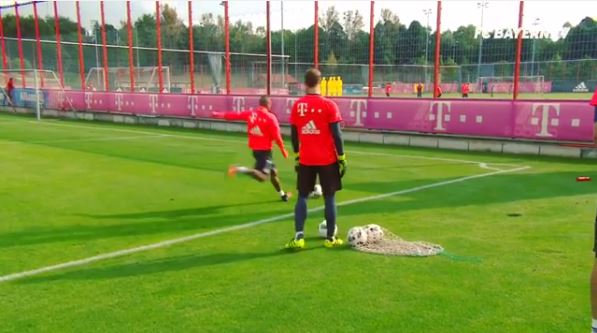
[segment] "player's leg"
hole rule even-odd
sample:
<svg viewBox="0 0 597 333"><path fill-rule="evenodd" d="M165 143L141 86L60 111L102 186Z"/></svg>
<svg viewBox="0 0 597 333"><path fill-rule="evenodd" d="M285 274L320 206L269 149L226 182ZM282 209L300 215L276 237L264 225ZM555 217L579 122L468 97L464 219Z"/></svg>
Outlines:
<svg viewBox="0 0 597 333"><path fill-rule="evenodd" d="M281 182L279 178L277 169L274 166L270 171L270 180L273 186L278 193L279 193L282 200L283 201L287 202L289 198L289 193L284 192L282 189Z"/></svg>
<svg viewBox="0 0 597 333"><path fill-rule="evenodd" d="M254 168L244 167L246 166L230 166L228 170L228 176L234 176L237 174L244 174L249 176L260 182L266 181L269 177L269 172L272 164L271 159L271 152L265 151L253 151L253 156L255 160Z"/></svg>
<svg viewBox="0 0 597 333"><path fill-rule="evenodd" d="M597 144L597 106L595 106L594 113L594 143Z"/></svg>
<svg viewBox="0 0 597 333"><path fill-rule="evenodd" d="M325 204L325 215L327 232L327 236L324 245L327 247L335 247L343 244L342 240L334 237L334 232L336 228L336 219L337 213L335 197L336 192L342 189L342 185L338 163L333 163L333 164L321 167L319 170L319 178L321 183Z"/></svg>
<svg viewBox="0 0 597 333"><path fill-rule="evenodd" d="M302 248L305 246L304 241L304 227L307 216L307 202L309 194L314 187L317 175L318 166L310 166L300 165L297 174L297 182L298 198L295 207L295 236L290 242L286 244L286 248Z"/></svg>

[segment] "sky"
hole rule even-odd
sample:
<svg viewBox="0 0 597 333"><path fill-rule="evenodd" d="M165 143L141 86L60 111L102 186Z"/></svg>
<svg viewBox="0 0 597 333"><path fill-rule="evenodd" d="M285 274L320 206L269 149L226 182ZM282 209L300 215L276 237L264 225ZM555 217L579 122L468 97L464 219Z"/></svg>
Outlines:
<svg viewBox="0 0 597 333"><path fill-rule="evenodd" d="M482 26L486 30L517 27L519 2L510 0L496 1L467 1L446 0L442 1L442 16L441 31L454 30L462 25L472 24L481 27L481 10L477 4L484 2ZM524 28L559 32L564 23L569 22L575 25L586 16L597 18L597 1L566 1L526 0ZM313 23L314 11L313 1L285 1L271 1L272 30L279 30L282 23L281 4L284 8L283 12L284 28L292 30L307 27ZM429 27L435 31L437 5L437 1L401 1L377 0L375 4L375 23L379 19L382 8L388 8L397 14L401 22L406 25L415 20L427 25L427 16L423 11L430 8ZM245 1L238 0L228 2L231 22L240 20L253 22L254 27L265 25L265 1ZM341 13L348 10L358 10L364 17L364 30L368 30L370 2L365 0L359 1L319 1L320 16L332 5ZM124 1L105 1L105 12L106 22L118 26L122 20L126 20L126 6ZM208 12L218 15L223 15L224 11L219 1L203 0L205 1L193 1L193 21L198 22L201 15ZM99 1L80 1L83 27L89 28L94 20L99 20ZM143 14L153 14L155 10L155 1L131 1L132 20L135 20ZM58 13L76 21L75 1L58 1ZM160 2L175 8L186 25L188 21L187 1L166 1ZM42 16L54 15L52 2L38 4L38 13ZM32 6L20 7L20 15L33 15ZM13 4L13 1L0 1L1 5ZM3 15L15 11L4 9Z"/></svg>

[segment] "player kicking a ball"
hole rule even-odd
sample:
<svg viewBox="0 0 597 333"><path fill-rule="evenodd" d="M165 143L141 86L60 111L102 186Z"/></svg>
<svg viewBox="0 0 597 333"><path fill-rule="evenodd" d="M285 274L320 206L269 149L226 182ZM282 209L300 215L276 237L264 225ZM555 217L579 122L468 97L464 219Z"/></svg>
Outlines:
<svg viewBox="0 0 597 333"><path fill-rule="evenodd" d="M327 234L324 246L329 248L343 245L343 240L334 237L336 221L336 212L335 193L342 188L341 178L344 174L346 169L346 163L340 127L341 118L338 106L332 101L320 95L321 73L316 69L309 69L305 75L306 95L295 102L290 116L292 143L296 158L297 186L299 194L295 208L295 237L284 246L289 249L300 249L305 247L304 232L304 227L307 216L307 200L315 185L318 175L321 184L325 205L325 214Z"/></svg>
<svg viewBox="0 0 597 333"><path fill-rule="evenodd" d="M253 153L256 162L254 168L250 168L242 166L230 166L228 170L228 176L234 176L238 173L248 175L260 182L264 182L269 178L271 182L283 201L288 201L291 193L286 193L282 190L280 180L276 169L272 159L272 140L276 143L285 159L289 156L284 146L277 119L270 111L271 107L271 102L270 98L266 96L261 96L259 102L259 107L254 111L244 111L239 113L225 112L216 112L212 113L212 117L229 121L238 120L247 121L248 144Z"/></svg>

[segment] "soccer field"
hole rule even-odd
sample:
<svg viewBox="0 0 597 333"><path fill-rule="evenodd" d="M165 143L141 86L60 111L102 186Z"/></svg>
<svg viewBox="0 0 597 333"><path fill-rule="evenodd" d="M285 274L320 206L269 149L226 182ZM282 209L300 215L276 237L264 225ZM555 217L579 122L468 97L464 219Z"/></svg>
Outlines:
<svg viewBox="0 0 597 333"><path fill-rule="evenodd" d="M293 202L281 202L269 183L261 184L240 176L231 180L224 175L228 165L253 163L243 135L201 131L54 120L35 121L21 116L0 115L0 203L0 331L13 332L430 332L587 332L590 324L589 276L594 258L592 249L597 187L594 182L575 182L576 176L597 176L595 161L482 154L347 143L348 170L344 180L345 189L338 193L338 221L342 238L351 226L377 223L408 240L423 240L443 245L445 253L429 258L389 257L358 252L348 248L326 249L317 235L317 226L323 218L322 200L310 200L306 251L290 252L280 250L293 234ZM285 188L294 191L293 162L274 153Z"/></svg>

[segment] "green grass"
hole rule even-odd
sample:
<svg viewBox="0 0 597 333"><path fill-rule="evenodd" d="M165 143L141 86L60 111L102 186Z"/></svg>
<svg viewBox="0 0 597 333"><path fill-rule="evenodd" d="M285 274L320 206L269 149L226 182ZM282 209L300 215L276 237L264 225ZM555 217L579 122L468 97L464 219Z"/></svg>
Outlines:
<svg viewBox="0 0 597 333"><path fill-rule="evenodd" d="M474 163L412 158L416 156L481 161L497 168L514 168L494 163L529 165L531 169L474 179L397 196L339 207L339 221L342 235L352 226L376 222L407 239L428 241L444 245L446 254L428 258L383 257L344 249L325 249L315 233L322 213L311 214L307 226L308 250L290 254L279 249L294 234L291 218L135 254L0 283L0 332L190 332L494 332L587 332L590 323L588 278L593 260L591 251L597 187L592 182L576 183L576 175L597 176L594 162L348 144L349 170L345 178L345 189L337 195L340 202L491 172ZM280 202L269 184L259 184L244 178L228 179L223 175L228 163L252 163L243 135L81 122L42 120L0 115L0 168L2 173L0 221L0 276L290 213L294 204ZM283 182L289 189L294 182L293 164L275 153ZM322 205L320 200L310 202L310 208Z"/></svg>

